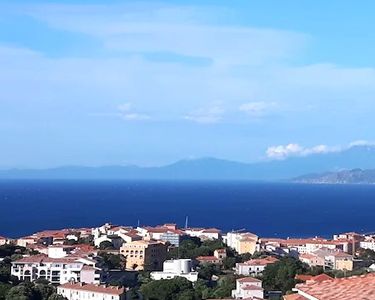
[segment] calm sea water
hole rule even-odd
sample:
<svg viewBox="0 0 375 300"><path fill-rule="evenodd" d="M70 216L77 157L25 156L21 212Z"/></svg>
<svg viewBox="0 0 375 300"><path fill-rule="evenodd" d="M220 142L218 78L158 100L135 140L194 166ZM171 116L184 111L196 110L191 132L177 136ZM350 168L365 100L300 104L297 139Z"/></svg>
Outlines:
<svg viewBox="0 0 375 300"><path fill-rule="evenodd" d="M172 182L88 181L0 181L0 235L15 237L29 234L39 230L72 227L87 227L96 226L106 222L136 226L138 219L141 224L155 225L167 222L174 222L183 226L187 215L191 226L215 226L226 231L244 228L260 235L269 237L316 236L328 236L334 233L346 231L368 232L375 231L375 186L278 184L239 182Z"/></svg>

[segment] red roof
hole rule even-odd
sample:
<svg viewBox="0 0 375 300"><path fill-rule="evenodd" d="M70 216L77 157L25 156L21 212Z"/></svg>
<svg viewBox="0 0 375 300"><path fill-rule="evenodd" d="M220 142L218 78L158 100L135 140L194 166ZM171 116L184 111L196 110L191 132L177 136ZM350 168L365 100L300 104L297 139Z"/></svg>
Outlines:
<svg viewBox="0 0 375 300"><path fill-rule="evenodd" d="M298 284L296 287L297 291L300 291L308 295L317 299L332 300L338 300L336 299L345 300L366 300L375 299L375 274L369 274L365 275L359 276L354 276L346 278L339 278L321 281L322 282L310 281L303 284Z"/></svg>
<svg viewBox="0 0 375 300"><path fill-rule="evenodd" d="M256 282L258 283L262 281L253 277L244 277L236 280L239 282L243 283L250 282L254 282L252 283Z"/></svg>
<svg viewBox="0 0 375 300"><path fill-rule="evenodd" d="M201 261L219 261L219 259L217 257L213 256L200 256L196 258L196 260Z"/></svg>
<svg viewBox="0 0 375 300"><path fill-rule="evenodd" d="M85 291L115 295L121 295L126 291L124 290L126 289L115 286L95 285L94 284L74 283L68 283L61 285L57 288L62 288L80 291Z"/></svg>

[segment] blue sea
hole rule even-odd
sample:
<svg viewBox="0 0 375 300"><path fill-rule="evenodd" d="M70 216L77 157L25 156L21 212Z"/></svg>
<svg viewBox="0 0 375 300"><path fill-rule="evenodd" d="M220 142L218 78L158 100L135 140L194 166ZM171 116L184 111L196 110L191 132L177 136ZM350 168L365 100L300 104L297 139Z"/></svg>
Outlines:
<svg viewBox="0 0 375 300"><path fill-rule="evenodd" d="M189 226L217 227L225 231L244 228L264 237L291 237L328 236L332 234L346 231L369 232L375 231L375 186L367 185L311 185L280 183L190 181L186 182L164 181L6 181L0 181L0 235L14 237L24 236L40 230L74 227L92 227L107 222L116 224L137 226L137 223L151 225L173 222L183 226L187 215L189 219Z"/></svg>

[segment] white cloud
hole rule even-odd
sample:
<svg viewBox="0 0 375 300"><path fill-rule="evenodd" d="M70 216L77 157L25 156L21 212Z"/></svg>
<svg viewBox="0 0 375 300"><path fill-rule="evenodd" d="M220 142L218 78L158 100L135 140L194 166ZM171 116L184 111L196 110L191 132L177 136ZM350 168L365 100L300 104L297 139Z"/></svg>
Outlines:
<svg viewBox="0 0 375 300"><path fill-rule="evenodd" d="M149 115L141 113L135 112L132 109L132 104L130 103L125 103L118 106L119 114L124 120L133 121L139 121L148 120L152 118Z"/></svg>
<svg viewBox="0 0 375 300"><path fill-rule="evenodd" d="M192 112L184 117L187 120L193 121L198 123L209 124L215 123L219 122L222 118L224 113L224 109L222 107L218 106L211 106L213 107L203 108L199 109Z"/></svg>
<svg viewBox="0 0 375 300"><path fill-rule="evenodd" d="M306 156L314 154L321 154L340 151L342 149L339 147L333 147L325 145L318 145L311 147L304 147L298 144L292 143L291 144L274 146L269 147L266 152L267 157L271 159L284 159L289 157L298 156Z"/></svg>
<svg viewBox="0 0 375 300"><path fill-rule="evenodd" d="M260 117L265 115L271 112L276 108L277 104L274 102L249 102L247 103L242 104L239 106L239 110L246 113L247 114L252 117Z"/></svg>

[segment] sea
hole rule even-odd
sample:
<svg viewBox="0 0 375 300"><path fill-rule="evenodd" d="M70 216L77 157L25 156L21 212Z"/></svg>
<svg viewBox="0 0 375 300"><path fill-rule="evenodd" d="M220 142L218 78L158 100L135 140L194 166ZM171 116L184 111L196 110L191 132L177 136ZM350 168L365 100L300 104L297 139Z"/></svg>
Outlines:
<svg viewBox="0 0 375 300"><path fill-rule="evenodd" d="M189 227L214 227L227 231L244 229L255 233L262 237L311 237L315 236L328 237L336 233L351 231L366 233L375 232L375 185L318 185L237 181L70 181L16 180L14 181L0 181L0 235L14 238L27 235L39 230L98 226L107 222L120 225L154 225L168 223L176 223L183 228L187 219Z"/></svg>

